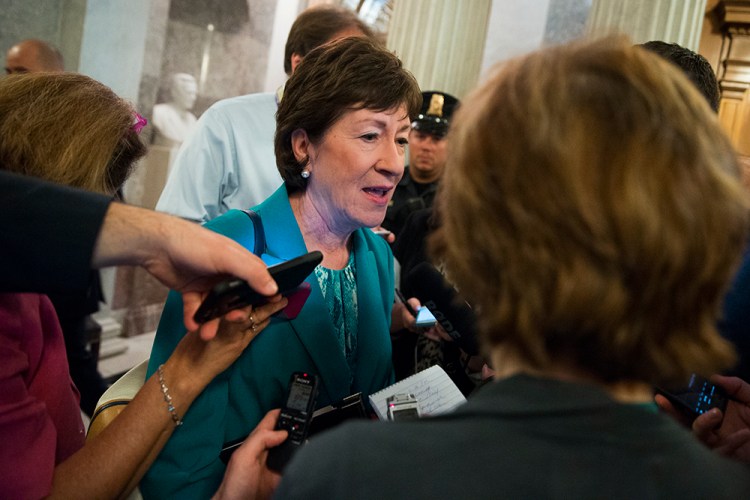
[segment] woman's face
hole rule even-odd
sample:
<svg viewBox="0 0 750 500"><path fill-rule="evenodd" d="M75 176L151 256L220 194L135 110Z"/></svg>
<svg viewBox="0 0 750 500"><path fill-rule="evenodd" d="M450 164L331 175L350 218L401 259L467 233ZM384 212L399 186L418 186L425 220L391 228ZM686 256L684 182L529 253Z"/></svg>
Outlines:
<svg viewBox="0 0 750 500"><path fill-rule="evenodd" d="M307 167L311 174L305 194L329 229L337 234L346 235L361 227L374 227L381 223L394 190L404 172L405 152L410 125L405 105L396 109L380 112L367 109L348 111L331 126L318 144L307 143L306 148L309 159Z"/></svg>

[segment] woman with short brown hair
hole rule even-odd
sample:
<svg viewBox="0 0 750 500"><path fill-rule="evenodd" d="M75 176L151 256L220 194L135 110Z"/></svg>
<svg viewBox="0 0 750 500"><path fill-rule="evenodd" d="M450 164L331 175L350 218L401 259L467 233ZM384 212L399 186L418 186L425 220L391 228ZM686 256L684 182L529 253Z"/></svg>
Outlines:
<svg viewBox="0 0 750 500"><path fill-rule="evenodd" d="M676 67L625 40L599 40L549 48L506 63L462 103L449 134L449 158L437 200L442 222L437 234L438 254L449 276L477 311L482 342L494 365L497 379L481 388L452 413L418 421L354 424L311 441L288 468L277 492L277 498L379 498L384 495L414 498L748 498L750 479L746 468L712 453L667 415L659 415L652 399L652 383L682 381L692 371L709 373L730 363L733 351L714 329L720 301L738 261L748 233L748 203L739 180L736 157L706 101Z"/></svg>

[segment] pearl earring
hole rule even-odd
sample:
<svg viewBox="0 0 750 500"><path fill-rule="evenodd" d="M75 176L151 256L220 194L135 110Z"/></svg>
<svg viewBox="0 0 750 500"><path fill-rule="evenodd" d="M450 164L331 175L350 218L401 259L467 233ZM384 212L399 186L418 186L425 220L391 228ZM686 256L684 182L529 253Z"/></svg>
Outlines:
<svg viewBox="0 0 750 500"><path fill-rule="evenodd" d="M310 176L311 172L307 169L303 169L300 175L304 179L308 179Z"/></svg>

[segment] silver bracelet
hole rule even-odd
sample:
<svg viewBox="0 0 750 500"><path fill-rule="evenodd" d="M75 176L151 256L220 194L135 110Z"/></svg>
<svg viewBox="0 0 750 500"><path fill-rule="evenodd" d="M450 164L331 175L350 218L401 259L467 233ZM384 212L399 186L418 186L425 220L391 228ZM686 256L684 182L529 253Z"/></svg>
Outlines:
<svg viewBox="0 0 750 500"><path fill-rule="evenodd" d="M183 422L179 417L174 406L163 376L163 369L164 365L163 364L158 367L158 376L160 385L164 398L164 400L167 404L169 412L174 423L175 427L181 426Z"/></svg>

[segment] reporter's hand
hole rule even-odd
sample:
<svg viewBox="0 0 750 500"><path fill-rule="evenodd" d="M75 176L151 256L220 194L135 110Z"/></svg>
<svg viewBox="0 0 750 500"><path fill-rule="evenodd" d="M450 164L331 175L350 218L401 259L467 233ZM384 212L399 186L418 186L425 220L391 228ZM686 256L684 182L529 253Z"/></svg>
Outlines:
<svg viewBox="0 0 750 500"><path fill-rule="evenodd" d="M281 444L287 437L287 431L274 429L280 410L276 409L269 411L255 429L240 447L233 453L219 489L213 498L222 500L237 499L263 499L271 497L281 478L279 474L268 469L266 465L268 450Z"/></svg>
<svg viewBox="0 0 750 500"><path fill-rule="evenodd" d="M398 320L402 327L412 332L424 335L431 340L436 341L452 341L451 337L442 327L439 323L429 328L425 328L416 326L416 319L402 303L395 303L394 308L395 313L398 317ZM413 297L406 300L415 312L421 308L421 302L416 298ZM393 323L396 324L396 318L394 318Z"/></svg>
<svg viewBox="0 0 750 500"><path fill-rule="evenodd" d="M724 424L728 424L731 420L731 415L734 410L728 405L726 418L719 409L713 409L698 417L693 423L692 428L693 432L699 439L717 452L725 456L744 462L750 462L750 428L743 428L732 432L724 428Z"/></svg>
<svg viewBox="0 0 750 500"><path fill-rule="evenodd" d="M219 325L219 320L214 320L199 326L192 318L200 304L212 287L223 279L234 276L244 280L259 293L270 296L276 293L278 288L261 260L232 240L193 223L168 215L119 203L111 203L103 223L92 258L92 264L95 268L110 265L140 265L166 286L183 294L184 322L188 331L198 331L203 339L210 339L215 336Z"/></svg>
<svg viewBox="0 0 750 500"><path fill-rule="evenodd" d="M190 389L201 391L214 377L228 368L242 353L256 336L269 324L271 315L283 309L288 303L288 299L277 294L265 305L253 308L249 306L231 311L222 317L214 320L217 324L217 333L212 339L206 340L195 331L185 335L165 364L165 370L175 373L176 377L185 385L191 385Z"/></svg>
<svg viewBox="0 0 750 500"><path fill-rule="evenodd" d="M729 377L714 375L710 380L715 384L723 388L730 398L726 410L726 415L717 409L713 409L701 415L694 420L691 425L687 419L675 409L667 399L660 395L656 395L655 399L658 406L682 423L691 428L695 436L708 446L723 455L744 462L750 462L750 384L736 377Z"/></svg>
<svg viewBox="0 0 750 500"><path fill-rule="evenodd" d="M163 240L165 248L160 254L160 258L152 259L144 264L144 268L171 288L182 293L184 308L184 323L188 330L199 329L202 338L209 339L215 335L218 328L218 321L210 321L200 326L194 321L193 316L207 294L214 285L223 279L232 276L245 280L252 288L265 295L271 295L277 291L277 287L267 270L267 266L256 256L230 239L186 221L178 221L182 224L170 224L170 236Z"/></svg>
<svg viewBox="0 0 750 500"><path fill-rule="evenodd" d="M718 452L731 458L745 462L750 462L750 384L736 377L729 377L714 375L710 380L715 384L723 388L730 399L724 415L717 409L712 410L698 417L693 423L692 428L694 433L699 439Z"/></svg>
<svg viewBox="0 0 750 500"><path fill-rule="evenodd" d="M396 301L393 305L391 316L391 334L405 329L416 333L418 331L415 325L416 319L402 302ZM421 305L418 299L412 298L408 300L409 305L416 311Z"/></svg>

